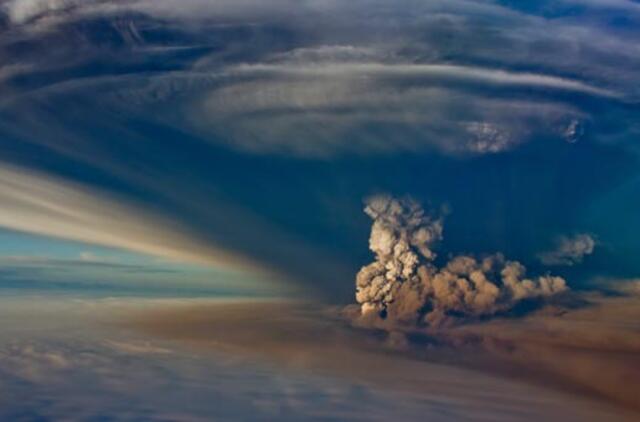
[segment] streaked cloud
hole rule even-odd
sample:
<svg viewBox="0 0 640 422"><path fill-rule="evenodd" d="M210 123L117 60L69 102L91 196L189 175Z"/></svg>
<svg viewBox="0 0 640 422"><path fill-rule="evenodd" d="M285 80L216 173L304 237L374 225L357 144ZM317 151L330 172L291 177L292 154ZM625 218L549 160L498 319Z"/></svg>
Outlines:
<svg viewBox="0 0 640 422"><path fill-rule="evenodd" d="M576 81L542 75L513 73L498 70L435 64L391 64L353 61L347 62L325 62L327 48L323 46L317 54L308 50L276 64L246 64L226 70L235 77L221 88L213 89L202 105L193 106L194 124L206 133L218 135L212 139L228 142L230 146L258 153L290 153L306 156L321 156L346 152L373 153L435 149L448 153L495 153L511 149L538 135L561 136L570 126L588 118L587 114L568 103L553 98L548 92L558 90L580 95L615 96L613 92ZM491 91L489 85L507 85L516 89L540 91L538 98L509 98ZM331 50L331 61L337 56L354 58L365 57L370 52L344 48ZM301 57L310 61L300 64Z"/></svg>
<svg viewBox="0 0 640 422"><path fill-rule="evenodd" d="M424 64L420 63L408 64L360 63L333 63L317 66L312 65L295 67L286 64L280 65L261 64L251 65L241 65L236 69L240 72L252 73L254 72L283 74L289 76L309 76L314 77L323 76L336 77L347 75L362 77L374 76L387 77L438 77L445 81L459 79L502 85L524 86L566 90L607 97L619 96L615 92L589 85L580 81L540 74L531 73L511 72L499 69L495 69L443 64Z"/></svg>
<svg viewBox="0 0 640 422"><path fill-rule="evenodd" d="M88 243L119 248L180 261L242 269L254 268L246 260L215 248L206 242L199 240L197 235L174 221L115 196L90 190L77 184L40 173L7 165L0 165L0 200L2 204L0 211L0 226L14 230Z"/></svg>

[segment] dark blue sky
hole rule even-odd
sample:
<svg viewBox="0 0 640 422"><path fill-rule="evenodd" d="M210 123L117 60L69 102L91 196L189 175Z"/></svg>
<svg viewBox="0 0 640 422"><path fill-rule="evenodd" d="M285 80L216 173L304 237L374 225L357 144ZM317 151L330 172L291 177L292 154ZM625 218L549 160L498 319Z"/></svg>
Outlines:
<svg viewBox="0 0 640 422"><path fill-rule="evenodd" d="M640 50L640 5L631 1L568 0L550 1L400 1L360 0L347 2L253 1L44 1L3 1L0 16L0 202L0 225L8 229L33 232L31 254L12 236L0 237L2 256L37 255L44 236L77 241L78 253L95 244L194 264L285 276L300 285L313 287L333 299L350 300L355 271L370 260L367 244L369 221L361 211L364 198L378 192L411 196L435 210L449 209L440 254L502 252L536 270L565 274L574 288L595 276L634 277L640 273L640 214L638 161ZM596 248L578 265L547 268L536 257L579 233L595 239Z"/></svg>

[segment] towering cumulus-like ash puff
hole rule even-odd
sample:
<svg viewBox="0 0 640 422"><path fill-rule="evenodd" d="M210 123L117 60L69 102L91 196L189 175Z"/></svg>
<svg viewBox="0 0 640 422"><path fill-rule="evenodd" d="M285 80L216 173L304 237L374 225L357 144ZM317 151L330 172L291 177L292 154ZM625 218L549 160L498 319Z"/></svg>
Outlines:
<svg viewBox="0 0 640 422"><path fill-rule="evenodd" d="M451 317L477 317L490 315L511 309L517 303L525 299L548 297L567 290L565 280L559 277L545 276L530 279L526 277L526 268L518 262L508 261L499 253L479 260L470 256L459 256L452 259L442 268L438 268L434 262L436 255L433 251L434 246L442 239L443 227L442 219L429 216L417 202L409 198L397 199L387 196L376 196L368 200L365 211L373 220L369 246L376 256L376 261L362 268L356 277L356 299L363 315L377 315L397 323L438 325Z"/></svg>

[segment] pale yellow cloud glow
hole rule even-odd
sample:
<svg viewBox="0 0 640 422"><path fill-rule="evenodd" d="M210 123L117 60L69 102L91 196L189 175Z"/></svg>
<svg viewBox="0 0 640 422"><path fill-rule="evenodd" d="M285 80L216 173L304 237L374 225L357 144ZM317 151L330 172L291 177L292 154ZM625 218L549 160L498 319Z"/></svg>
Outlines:
<svg viewBox="0 0 640 422"><path fill-rule="evenodd" d="M151 211L108 194L89 190L82 186L44 174L0 163L0 227L19 231L128 250L165 258L176 261L219 266L229 269L257 269L254 265L243 258L213 246L182 225Z"/></svg>

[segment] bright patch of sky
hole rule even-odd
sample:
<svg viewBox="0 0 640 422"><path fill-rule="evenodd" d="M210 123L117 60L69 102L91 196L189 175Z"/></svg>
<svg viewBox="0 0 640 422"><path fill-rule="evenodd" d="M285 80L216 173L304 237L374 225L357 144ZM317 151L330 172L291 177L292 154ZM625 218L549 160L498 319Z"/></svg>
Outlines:
<svg viewBox="0 0 640 422"><path fill-rule="evenodd" d="M0 230L0 287L5 295L9 292L20 295L37 293L78 294L93 296L138 296L142 295L163 296L209 297L214 296L257 296L273 294L265 281L242 273L185 263L181 263L121 250L4 230Z"/></svg>

